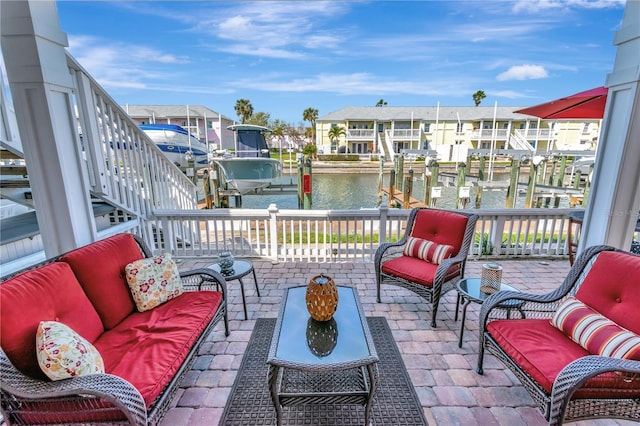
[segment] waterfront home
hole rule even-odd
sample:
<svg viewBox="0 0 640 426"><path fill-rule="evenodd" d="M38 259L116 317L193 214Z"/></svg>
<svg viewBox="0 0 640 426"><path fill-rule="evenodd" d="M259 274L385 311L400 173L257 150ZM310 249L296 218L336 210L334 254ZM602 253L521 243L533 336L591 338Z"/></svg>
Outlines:
<svg viewBox="0 0 640 426"><path fill-rule="evenodd" d="M214 149L234 149L234 132L228 129L235 121L202 105L126 105L122 106L129 116L138 124L174 124L182 127L206 144L212 144Z"/></svg>
<svg viewBox="0 0 640 426"><path fill-rule="evenodd" d="M381 153L388 159L404 151L436 151L441 161L460 161L467 157L467 151L472 149L527 150L531 152L564 151L578 151L593 154L597 146L600 130L600 120L545 120L513 112L521 107L490 107L486 106L470 107L421 106L413 107L404 106L366 107L349 106L316 119L316 134L319 148L326 153L347 150L352 153ZM337 140L330 140L329 131L334 126L344 127L346 133Z"/></svg>
<svg viewBox="0 0 640 426"><path fill-rule="evenodd" d="M17 123L4 122L11 107L3 95L0 138L9 151L21 154L24 162L44 249L42 257L51 257L118 232L132 232L142 237L155 253L170 252L185 263L198 261L204 267L225 247L248 257L267 257L258 267L267 289L261 298L249 288L249 308L257 317L274 317L284 288L308 281L309 275L327 271L349 282L363 293L368 314L389 317L425 413L433 423L498 424L543 424L532 403L512 377L498 367L482 378L472 372L477 334L471 320L478 307L471 307L463 353L455 353L458 325L452 321L455 294L449 293L446 326L434 331L428 328L422 308L401 310L387 303L373 303L371 253L381 240L350 238L356 228L371 230L388 241L398 237L405 211L394 210L395 222L384 216L389 211L381 209L348 212L280 211L275 208L256 211L196 210L195 187L154 145L130 118L65 49L68 40L59 27L55 1L29 0L0 3L2 50ZM640 143L640 74L640 2L630 1L615 39L618 52L612 72L607 78L609 98L602 125L589 200L584 216L579 251L590 245L607 244L621 248L629 248L640 204ZM220 416L255 321L242 321L239 285L232 292L232 338L209 346L187 377L164 424L213 424ZM524 244L508 248L528 260L507 278L527 286L544 281L540 291L553 288L567 269L545 276L542 266L530 252L533 238L536 250L553 249L563 255L555 237L540 241L525 233ZM505 229L519 230L523 212L488 212L478 231L501 241ZM98 227L92 203L97 198L116 209L106 228ZM533 208L523 229L537 229L542 222L553 233L562 219L542 220L535 217L547 214ZM317 235L337 234L340 246L332 247L333 239L318 241ZM403 293L387 293L387 297L403 298L409 306L416 300ZM435 356L427 358L421 351L426 343ZM469 274L479 274L479 263L475 263ZM245 235L252 235L254 243L249 244ZM17 133L23 145L14 144ZM264 231L273 226L277 233ZM77 111L82 134L78 132ZM362 258L349 257L363 252ZM23 261L35 263L35 257Z"/></svg>

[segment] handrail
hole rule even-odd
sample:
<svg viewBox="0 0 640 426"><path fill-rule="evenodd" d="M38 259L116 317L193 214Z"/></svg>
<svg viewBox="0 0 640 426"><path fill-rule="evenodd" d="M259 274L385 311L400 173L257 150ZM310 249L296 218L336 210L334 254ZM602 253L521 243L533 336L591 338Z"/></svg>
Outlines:
<svg viewBox="0 0 640 426"><path fill-rule="evenodd" d="M355 210L281 210L274 204L267 209L222 209L189 211L169 210L154 210L151 223L165 234L152 247L153 252L171 252L174 256L184 258L207 257L215 258L219 252L230 250L238 257L257 257L269 259L275 262L286 261L302 261L325 262L336 260L372 261L375 251L380 243L398 240L403 236L409 210L387 208ZM482 209L473 211L479 215L474 239L468 258L479 259L491 258L554 257L566 258L568 254L567 234L568 228L567 209ZM189 241L189 234L199 232L199 241Z"/></svg>
<svg viewBox="0 0 640 426"><path fill-rule="evenodd" d="M144 219L154 208L173 209L188 209L197 208L196 188L192 181L166 158L162 152L128 115L68 52L67 62L76 86L75 100L78 112L78 130L81 135L92 193L131 214Z"/></svg>

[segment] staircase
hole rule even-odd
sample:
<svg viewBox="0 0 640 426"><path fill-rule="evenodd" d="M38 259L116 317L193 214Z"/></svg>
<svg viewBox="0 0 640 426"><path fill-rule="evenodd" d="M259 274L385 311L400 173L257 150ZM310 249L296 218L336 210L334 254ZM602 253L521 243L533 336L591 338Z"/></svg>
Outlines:
<svg viewBox="0 0 640 426"><path fill-rule="evenodd" d="M68 66L75 83L75 96L78 132L82 141L82 157L86 163L89 186L87 190L92 197L99 238L118 232L133 231L145 238L151 247L153 241L164 238L162 225L153 221L153 210L197 209L196 186L182 171L169 161L155 144L70 54L66 53ZM12 107L4 91L5 83L0 81L0 167L0 198L25 206L28 210L14 218L3 230L11 228L13 233L2 232L2 276L44 258L29 182L27 165L25 161ZM200 239L200 235L194 229L180 229L171 231L183 244Z"/></svg>
<svg viewBox="0 0 640 426"><path fill-rule="evenodd" d="M522 150L527 150L534 154L535 149L521 133L517 129L509 136L508 144L511 149Z"/></svg>
<svg viewBox="0 0 640 426"><path fill-rule="evenodd" d="M382 147L383 152L384 154L385 160L389 161L393 161L396 154L393 149L392 140L388 133L390 131L386 130L385 132L377 132L378 138L378 146Z"/></svg>

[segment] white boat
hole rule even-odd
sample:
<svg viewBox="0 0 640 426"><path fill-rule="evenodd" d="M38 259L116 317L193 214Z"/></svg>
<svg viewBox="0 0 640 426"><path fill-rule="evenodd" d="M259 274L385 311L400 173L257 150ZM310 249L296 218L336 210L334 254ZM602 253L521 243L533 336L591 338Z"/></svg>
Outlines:
<svg viewBox="0 0 640 426"><path fill-rule="evenodd" d="M269 149L264 135L271 130L261 126L241 124L227 127L235 133L235 155L228 151L224 151L222 157L215 157L211 160L219 167L220 178L227 188L235 190L242 195L267 187L282 175L282 164L276 159L270 158Z"/></svg>
<svg viewBox="0 0 640 426"><path fill-rule="evenodd" d="M189 156L193 156L194 164L195 169L208 166L207 156L208 152L207 145L191 134L187 130L180 126L171 124L141 124L139 126L154 142L162 151L166 157L183 171L189 166Z"/></svg>

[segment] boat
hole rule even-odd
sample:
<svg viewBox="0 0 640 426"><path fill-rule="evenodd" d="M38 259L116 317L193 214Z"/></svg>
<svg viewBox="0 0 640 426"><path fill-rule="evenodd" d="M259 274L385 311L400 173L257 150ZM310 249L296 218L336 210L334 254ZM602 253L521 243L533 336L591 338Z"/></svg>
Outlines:
<svg viewBox="0 0 640 426"><path fill-rule="evenodd" d="M145 132L154 142L171 162L184 171L189 167L189 162L188 157L192 154L195 169L207 167L208 163L208 152L207 145L191 134L185 129L178 125L157 123L155 124L142 124L138 127Z"/></svg>
<svg viewBox="0 0 640 426"><path fill-rule="evenodd" d="M219 151L220 157L215 157L211 160L218 168L221 180L227 189L234 190L240 195L256 192L263 188L267 187L282 175L282 167L280 161L271 158L265 136L271 130L263 126L240 124L227 127L234 132L235 137L234 144L236 149L232 152L227 150Z"/></svg>

